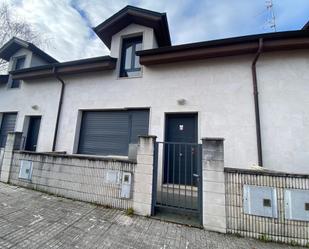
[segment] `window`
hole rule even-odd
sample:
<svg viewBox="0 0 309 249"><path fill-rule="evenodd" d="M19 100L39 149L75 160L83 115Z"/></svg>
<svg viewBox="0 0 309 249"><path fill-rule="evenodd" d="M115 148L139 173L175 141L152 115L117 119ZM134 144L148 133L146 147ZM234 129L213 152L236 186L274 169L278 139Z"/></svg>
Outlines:
<svg viewBox="0 0 309 249"><path fill-rule="evenodd" d="M11 132L13 132L15 128L16 119L17 117L17 113L3 113L0 128L0 148L3 147L5 147L8 133Z"/></svg>
<svg viewBox="0 0 309 249"><path fill-rule="evenodd" d="M105 111L86 111L83 113L80 132L78 153L81 154L106 155L116 155L127 156L128 154L129 144L138 144L138 135L147 135L149 127L149 110L145 109L137 109L133 110Z"/></svg>
<svg viewBox="0 0 309 249"><path fill-rule="evenodd" d="M140 36L141 37L136 37L123 39L122 50L121 56L120 77L132 77L139 76L141 71L141 67L139 63L139 58L135 53L140 50L142 49L142 37Z"/></svg>
<svg viewBox="0 0 309 249"><path fill-rule="evenodd" d="M25 57L19 57L14 59L14 65L12 70L18 70L24 68L25 61ZM13 88L19 88L20 84L20 80L12 79L11 82L10 87Z"/></svg>

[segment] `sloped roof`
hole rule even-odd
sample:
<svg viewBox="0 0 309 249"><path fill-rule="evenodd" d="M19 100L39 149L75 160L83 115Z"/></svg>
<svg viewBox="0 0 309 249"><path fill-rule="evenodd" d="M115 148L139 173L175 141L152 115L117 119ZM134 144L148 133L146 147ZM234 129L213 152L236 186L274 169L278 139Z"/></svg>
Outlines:
<svg viewBox="0 0 309 249"><path fill-rule="evenodd" d="M309 30L309 20L304 26L302 29L305 30Z"/></svg>
<svg viewBox="0 0 309 249"><path fill-rule="evenodd" d="M171 42L166 13L161 13L139 8L129 5L124 8L93 29L100 38L109 49L111 46L111 42L112 36L129 25L133 23L153 28L156 36L159 47L170 46Z"/></svg>
<svg viewBox="0 0 309 249"><path fill-rule="evenodd" d="M23 48L28 49L38 56L44 60L49 63L54 63L58 62L58 61L43 51L33 44L16 37L14 37L11 39L5 44L0 48L0 58L4 60L9 61L12 55L16 53L19 49Z"/></svg>
<svg viewBox="0 0 309 249"><path fill-rule="evenodd" d="M97 57L72 61L57 63L27 68L12 71L8 72L13 75L13 79L24 79L22 80L31 79L39 79L43 78L54 77L55 73L62 75L70 75L82 73L96 72L100 71L111 70L115 69L116 65L117 59L109 56L101 56Z"/></svg>
<svg viewBox="0 0 309 249"><path fill-rule="evenodd" d="M284 50L301 49L309 49L309 30L298 30L296 31L287 31L283 32L267 33L230 38L193 43L179 45L138 51L136 53L140 58L140 64L145 65L161 64L189 60L211 58L254 53L258 50L259 44L259 40L263 38L263 52Z"/></svg>

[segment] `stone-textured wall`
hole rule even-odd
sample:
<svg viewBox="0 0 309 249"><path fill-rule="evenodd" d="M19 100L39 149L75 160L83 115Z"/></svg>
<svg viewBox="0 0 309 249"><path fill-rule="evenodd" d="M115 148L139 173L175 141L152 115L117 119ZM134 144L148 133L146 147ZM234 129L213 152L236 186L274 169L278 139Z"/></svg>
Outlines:
<svg viewBox="0 0 309 249"><path fill-rule="evenodd" d="M218 232L225 233L226 231L226 219L225 198L224 175L224 150L223 143L224 139L220 138L202 138L203 146L203 166L202 170L203 190L203 225L205 229Z"/></svg>
<svg viewBox="0 0 309 249"><path fill-rule="evenodd" d="M141 136L139 140L136 160L131 160L123 158L115 158L98 156L66 155L58 153L43 153L19 151L21 140L22 133L18 132L13 132L8 134L7 142L4 151L3 167L1 169L1 182L10 183L20 186L50 193L73 199L95 203L112 207L124 209L133 208L136 213L142 215L151 215L153 169L153 163L155 136ZM31 179L24 179L19 176L22 160L32 162L32 168ZM132 177L125 179L124 175Z"/></svg>
<svg viewBox="0 0 309 249"><path fill-rule="evenodd" d="M136 164L129 161L77 156L71 156L42 153L35 153L14 151L10 173L9 182L13 184L46 192L69 198L96 203L113 207L126 209L132 207L132 198L126 199L120 197L121 187L121 178L123 172L129 172L133 175ZM32 178L30 181L19 178L20 160L29 160L33 162ZM108 171L119 172L119 178L118 182L109 182L107 178Z"/></svg>
<svg viewBox="0 0 309 249"><path fill-rule="evenodd" d="M309 175L300 175L260 171L233 169L225 168L225 175L226 206L227 220L227 232L230 233L239 234L243 236L283 242L288 243L297 243L303 245L309 245L309 222L290 220L285 219L284 190L287 189L304 189L309 190ZM272 187L276 188L277 198L277 208L278 218L271 218L245 214L243 205L244 203L243 188L244 184L248 185Z"/></svg>
<svg viewBox="0 0 309 249"><path fill-rule="evenodd" d="M5 147L3 151L3 157L2 161L1 170L0 181L3 182L8 183L9 181L10 172L15 148L20 147L20 143L22 135L22 133L18 132L12 132L8 133Z"/></svg>
<svg viewBox="0 0 309 249"><path fill-rule="evenodd" d="M152 199L153 177L153 171L154 149L154 144L157 137L151 136L142 136L139 138L139 142L137 156L137 164L135 169L134 184L133 182L134 187L133 198L134 203L133 208L136 213L142 215L151 215Z"/></svg>

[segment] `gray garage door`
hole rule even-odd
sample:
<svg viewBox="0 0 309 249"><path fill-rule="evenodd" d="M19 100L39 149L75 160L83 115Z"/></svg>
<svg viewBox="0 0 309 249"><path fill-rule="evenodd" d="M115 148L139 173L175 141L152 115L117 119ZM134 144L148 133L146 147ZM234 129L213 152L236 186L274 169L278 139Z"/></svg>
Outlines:
<svg viewBox="0 0 309 249"><path fill-rule="evenodd" d="M105 155L128 155L128 151L129 143L137 143L139 135L148 135L149 117L149 110L131 110L129 111L87 111L83 113L80 135L79 146L78 153L82 154Z"/></svg>
<svg viewBox="0 0 309 249"><path fill-rule="evenodd" d="M17 114L18 113L5 113L2 115L2 119L0 129L0 147L5 147L7 136L8 133L14 131L15 127L16 120Z"/></svg>

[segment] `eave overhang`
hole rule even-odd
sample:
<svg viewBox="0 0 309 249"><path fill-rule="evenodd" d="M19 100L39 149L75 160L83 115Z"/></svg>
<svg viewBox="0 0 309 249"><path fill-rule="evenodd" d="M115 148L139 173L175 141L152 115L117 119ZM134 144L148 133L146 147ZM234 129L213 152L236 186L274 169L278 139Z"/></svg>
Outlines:
<svg viewBox="0 0 309 249"><path fill-rule="evenodd" d="M57 63L41 66L11 71L12 77L14 79L28 80L54 77L56 71L58 75L71 75L83 73L96 72L115 69L116 65L117 59L109 56L104 56L100 57L67 62L61 63Z"/></svg>
<svg viewBox="0 0 309 249"><path fill-rule="evenodd" d="M49 63L57 63L58 61L43 51L33 44L25 41L16 37L14 37L11 39L5 44L0 48L0 58L4 60L9 61L12 56L19 50L23 48L28 49L38 56L44 60Z"/></svg>
<svg viewBox="0 0 309 249"><path fill-rule="evenodd" d="M154 49L139 51L137 53L140 58L140 64L145 65L149 65L179 62L189 60L195 60L220 57L249 54L254 53L258 50L259 43L259 39L264 39L263 51L265 52L285 50L302 49L309 48L309 30L301 30L299 31L295 31L272 33L247 36L218 40L174 46Z"/></svg>
<svg viewBox="0 0 309 249"><path fill-rule="evenodd" d="M153 28L156 36L159 47L167 46L171 46L171 41L166 14L167 13L161 13L139 8L132 6L127 6L121 10L93 29L95 32L108 48L111 48L111 40L113 35L117 33L123 29L127 26L133 23Z"/></svg>

